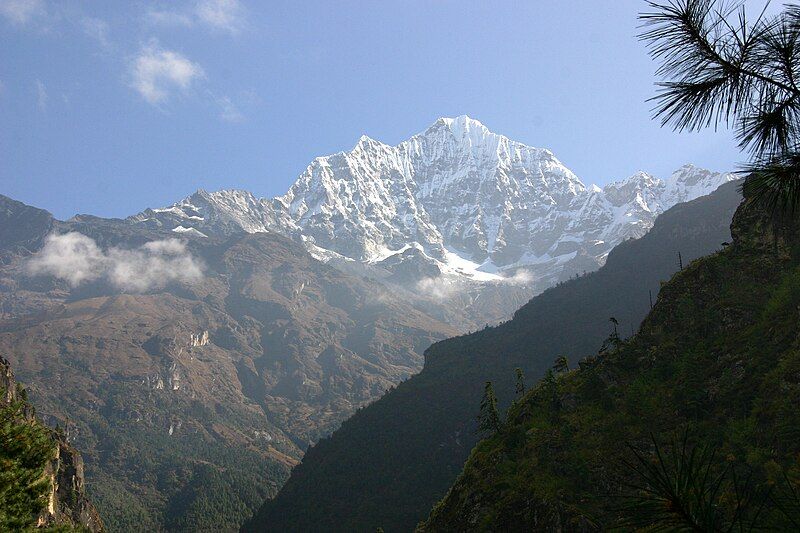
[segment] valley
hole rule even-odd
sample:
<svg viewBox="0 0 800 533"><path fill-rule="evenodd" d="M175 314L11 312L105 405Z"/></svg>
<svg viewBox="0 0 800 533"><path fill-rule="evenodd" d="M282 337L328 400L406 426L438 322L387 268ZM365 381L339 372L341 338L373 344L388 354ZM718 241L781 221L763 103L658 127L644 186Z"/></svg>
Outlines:
<svg viewBox="0 0 800 533"><path fill-rule="evenodd" d="M800 531L800 33L800 6L759 0L659 0L528 2L162 0L108 1L0 0L0 532L199 533L705 532Z"/></svg>
<svg viewBox="0 0 800 533"><path fill-rule="evenodd" d="M530 148L492 133L473 118L439 119L431 128L394 148L363 137L353 151L316 159L285 196L265 201L243 191L200 192L167 208L148 209L126 219L106 219L83 214L61 222L47 212L6 198L2 200L3 226L22 230L0 234L0 347L29 389L45 420L68 427L72 442L84 452L93 498L110 528L188 529L213 523L224 529L234 528L277 492L309 447L330 435L346 418L421 371L425 350L437 341L504 321L527 300L551 286L600 268L612 247L646 234L661 213L678 203L706 194L733 177L686 166L664 182L642 173L600 189L586 186L547 150ZM636 328L638 312L625 318Z"/></svg>

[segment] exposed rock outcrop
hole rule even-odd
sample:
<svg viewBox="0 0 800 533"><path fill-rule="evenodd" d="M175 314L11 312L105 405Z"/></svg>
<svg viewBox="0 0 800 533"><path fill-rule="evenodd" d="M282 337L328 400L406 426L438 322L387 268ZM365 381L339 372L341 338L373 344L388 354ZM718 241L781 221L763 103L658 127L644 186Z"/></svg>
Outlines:
<svg viewBox="0 0 800 533"><path fill-rule="evenodd" d="M59 430L52 430L51 434L55 451L52 458L45 468L44 474L50 481L48 504L36 521L39 527L62 525L74 526L94 533L104 531L103 523L98 513L86 495L83 459L78 451L68 443L66 438ZM0 388L3 392L2 401L7 404L21 400L25 402L24 415L35 423L41 423L35 419L34 409L29 404L16 381L8 361L0 356Z"/></svg>
<svg viewBox="0 0 800 533"><path fill-rule="evenodd" d="M205 329L203 332L196 334L191 334L190 338L189 347L200 347L205 346L209 344L210 340L209 332Z"/></svg>

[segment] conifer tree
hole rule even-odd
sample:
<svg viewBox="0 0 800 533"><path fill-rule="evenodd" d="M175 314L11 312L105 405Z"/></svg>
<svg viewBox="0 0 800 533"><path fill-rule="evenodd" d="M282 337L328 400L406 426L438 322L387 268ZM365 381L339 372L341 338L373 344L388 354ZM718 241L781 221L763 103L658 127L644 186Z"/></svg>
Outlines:
<svg viewBox="0 0 800 533"><path fill-rule="evenodd" d="M5 405L0 405L0 531L15 531L26 530L34 526L37 516L44 508L47 502L46 495L50 482L43 474L48 461L52 458L55 447L47 429L26 416L24 401L15 401Z"/></svg>
<svg viewBox="0 0 800 533"><path fill-rule="evenodd" d="M557 358L554 363L552 370L557 373L560 373L569 371L569 367L567 357L562 355Z"/></svg>
<svg viewBox="0 0 800 533"><path fill-rule="evenodd" d="M657 74L662 78L656 98L655 116L679 131L726 125L733 127L741 148L750 151L750 160L743 169L747 175L743 188L747 198L763 202L770 207L800 207L800 86L797 81L800 69L800 5L789 5L777 16L765 16L766 7L755 19L749 18L743 2L723 0L648 0L650 11L641 15L646 30L639 36L649 44L651 54L660 64Z"/></svg>
<svg viewBox="0 0 800 533"><path fill-rule="evenodd" d="M484 392L480 405L480 409L478 417L478 432L483 435L492 435L496 433L500 430L501 424L497 406L497 399L491 381L486 381Z"/></svg>
<svg viewBox="0 0 800 533"><path fill-rule="evenodd" d="M613 324L613 326L614 334L618 336L618 324L619 324L618 320L614 317L610 317L609 321Z"/></svg>
<svg viewBox="0 0 800 533"><path fill-rule="evenodd" d="M525 394L524 374L521 368L517 367L515 370L516 383L515 386L515 393L518 398Z"/></svg>

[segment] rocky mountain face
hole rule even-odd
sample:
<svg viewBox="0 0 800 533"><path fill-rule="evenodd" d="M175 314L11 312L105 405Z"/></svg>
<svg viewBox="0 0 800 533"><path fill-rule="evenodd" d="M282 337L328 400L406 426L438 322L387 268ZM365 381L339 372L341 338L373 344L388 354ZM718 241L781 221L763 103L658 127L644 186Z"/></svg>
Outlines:
<svg viewBox="0 0 800 533"><path fill-rule="evenodd" d="M522 368L529 386L536 383L559 355L567 355L573 367L580 356L596 353L613 328L608 319L614 316L623 337L632 334L657 300L662 282L667 280L679 269L678 252L687 266L691 260L720 249L731 239L729 224L734 211L741 200L736 183L726 184L710 195L675 206L663 213L644 237L623 242L614 249L600 270L562 283L533 298L506 323L436 343L426 351L423 370L350 418L332 435L310 448L276 498L267 502L243 530L250 531L369 531L380 527L387 531L411 531L456 479L478 438L476 418L485 382L492 380L503 408L514 398L516 368Z"/></svg>
<svg viewBox="0 0 800 533"><path fill-rule="evenodd" d="M104 531L102 519L86 495L83 459L79 452L69 443L65 435L58 431L47 429L53 450L43 469L43 475L47 479L46 504L35 521L37 527L70 527L94 533ZM9 362L0 356L0 408L7 408L14 403L23 402L22 419L14 421L3 418L3 423L41 425L35 416L33 407L27 402L26 392L16 380ZM8 502L13 501L9 494L3 494L2 500ZM15 459L4 455L4 459Z"/></svg>
<svg viewBox="0 0 800 533"><path fill-rule="evenodd" d="M275 493L308 444L327 434L354 411L419 370L425 348L458 331L377 282L348 274L314 259L302 245L272 232L201 237L188 233L175 241L175 232L154 230L125 221L82 216L66 222L55 220L47 213L0 197L0 215L30 230L10 235L0 244L0 353L6 353L48 421L61 424L84 453L91 494L111 530L221 530L233 530L266 498Z"/></svg>
<svg viewBox="0 0 800 533"><path fill-rule="evenodd" d="M167 208L147 210L130 219L138 223L180 232L223 233L238 229L250 232L269 231L292 235L304 241L311 252L324 260L336 256L392 269L410 249L428 266L417 281L448 274L478 282L507 280L523 266L528 270L527 279L541 290L576 273L594 270L603 264L609 251L622 241L643 236L660 213L672 206L710 193L720 185L734 179L732 174L713 173L687 164L664 181L642 172L604 187L587 186L547 149L533 148L489 131L483 124L466 116L438 119L429 129L393 147L363 136L351 151L316 158L284 195L270 200L258 199L246 191L199 192Z"/></svg>

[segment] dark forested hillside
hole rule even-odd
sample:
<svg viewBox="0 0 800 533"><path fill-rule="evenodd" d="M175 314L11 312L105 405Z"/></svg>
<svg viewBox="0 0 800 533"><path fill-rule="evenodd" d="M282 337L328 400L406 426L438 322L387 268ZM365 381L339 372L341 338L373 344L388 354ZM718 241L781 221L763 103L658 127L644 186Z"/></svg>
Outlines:
<svg viewBox="0 0 800 533"><path fill-rule="evenodd" d="M502 406L508 406L514 394L514 368L520 367L533 385L561 354L575 359L596 352L610 331L609 317L615 317L623 334L632 333L650 309L650 293L655 301L660 285L693 259L720 249L730 238L729 224L740 197L733 182L711 195L665 211L645 238L623 243L613 251L603 269L548 290L524 306L506 324L437 343L427 351L425 369L346 421L331 437L310 448L278 496L267 502L243 530L297 531L310 530L374 531L377 526L392 531L407 531L423 518L457 477L477 439L475 418L485 381L493 380Z"/></svg>
<svg viewBox="0 0 800 533"><path fill-rule="evenodd" d="M727 249L691 264L665 285L655 307L636 336L582 362L579 369L550 376L509 409L507 426L475 448L461 476L421 529L428 531L564 530L571 531L619 528L655 531L699 531L796 530L800 501L797 490L800 418L798 414L800 353L798 314L800 303L800 225L795 217L765 213L747 203L737 211L732 225L733 243ZM585 353L567 352L580 358Z"/></svg>

